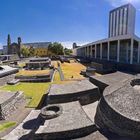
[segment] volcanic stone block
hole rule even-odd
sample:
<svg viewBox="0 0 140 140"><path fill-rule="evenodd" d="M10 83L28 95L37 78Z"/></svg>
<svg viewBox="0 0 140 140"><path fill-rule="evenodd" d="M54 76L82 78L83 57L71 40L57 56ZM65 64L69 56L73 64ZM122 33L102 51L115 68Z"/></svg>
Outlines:
<svg viewBox="0 0 140 140"><path fill-rule="evenodd" d="M18 72L19 71L18 68L13 68L9 66L5 66L7 65L3 66L0 66L0 78L4 77L5 76L13 74Z"/></svg>
<svg viewBox="0 0 140 140"><path fill-rule="evenodd" d="M103 95L98 106L96 115L95 120L97 126L104 130L108 130L120 135L121 136L123 136L140 137L140 91L136 89L131 85L132 79L128 79L130 80L115 83L114 85L109 86L104 90Z"/></svg>
<svg viewBox="0 0 140 140"><path fill-rule="evenodd" d="M61 104L59 105L62 106L62 113L60 116L53 119L47 120L45 121L44 125L40 126L38 130L37 130L35 134L34 139L48 139L46 140L53 139L65 139L74 138L86 135L92 133L90 132L94 132L96 129L96 128L93 122L88 118L86 114L81 107L81 106L78 101L74 102L73 102Z"/></svg>
<svg viewBox="0 0 140 140"><path fill-rule="evenodd" d="M100 94L98 88L99 87L97 87L87 80L82 80L80 81L79 81L67 84L60 85L59 83L59 85L55 84L51 86L48 97L47 98L47 103L51 104L62 103L76 101L81 101L79 102L83 105L91 103L96 101L100 98Z"/></svg>
<svg viewBox="0 0 140 140"><path fill-rule="evenodd" d="M0 119L7 119L13 112L14 114L14 110L19 107L20 104L25 101L24 97L22 93L23 92L14 92L0 91Z"/></svg>

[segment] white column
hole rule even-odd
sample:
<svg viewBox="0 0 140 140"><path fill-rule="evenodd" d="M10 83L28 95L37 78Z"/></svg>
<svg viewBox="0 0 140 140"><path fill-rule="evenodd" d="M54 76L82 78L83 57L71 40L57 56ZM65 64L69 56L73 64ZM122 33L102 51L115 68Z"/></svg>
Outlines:
<svg viewBox="0 0 140 140"><path fill-rule="evenodd" d="M119 62L120 54L120 40L118 40L117 49L117 62Z"/></svg>
<svg viewBox="0 0 140 140"><path fill-rule="evenodd" d="M100 45L100 59L102 59L102 42Z"/></svg>
<svg viewBox="0 0 140 140"><path fill-rule="evenodd" d="M95 60L97 57L97 44L95 44Z"/></svg>
<svg viewBox="0 0 140 140"><path fill-rule="evenodd" d="M138 42L138 63L140 63L140 42Z"/></svg>
<svg viewBox="0 0 140 140"><path fill-rule="evenodd" d="M110 50L110 43L108 41L108 51L107 55L108 54L107 59L109 62L109 58L110 52L109 54Z"/></svg>
<svg viewBox="0 0 140 140"><path fill-rule="evenodd" d="M133 64L133 49L134 41L135 40L131 39L131 49L130 60L130 64Z"/></svg>

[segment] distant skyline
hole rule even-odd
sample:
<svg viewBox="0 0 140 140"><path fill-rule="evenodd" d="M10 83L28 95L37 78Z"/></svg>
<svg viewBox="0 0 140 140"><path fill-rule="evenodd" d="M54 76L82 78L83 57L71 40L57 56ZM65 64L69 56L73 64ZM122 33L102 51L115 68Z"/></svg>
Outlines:
<svg viewBox="0 0 140 140"><path fill-rule="evenodd" d="M115 7L119 6L123 4L132 3L137 10L136 21L136 32L135 30L136 35L140 36L140 25L139 27L140 19L140 0L19 0L1 0L0 9L0 46L5 45L7 41L7 35L10 34L11 36L11 41L13 42L17 41L17 37L21 37L23 43L32 42L48 42L52 41L52 42L56 41L61 42L66 47L71 47L72 43L75 42L79 45L108 37L108 19L109 11Z"/></svg>

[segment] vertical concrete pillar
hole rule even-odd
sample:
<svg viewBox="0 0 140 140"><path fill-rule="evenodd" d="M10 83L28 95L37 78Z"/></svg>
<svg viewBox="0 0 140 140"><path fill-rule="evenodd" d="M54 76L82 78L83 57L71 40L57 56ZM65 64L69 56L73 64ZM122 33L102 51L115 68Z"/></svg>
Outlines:
<svg viewBox="0 0 140 140"><path fill-rule="evenodd" d="M90 58L94 57L93 56L92 52L93 46L91 44L90 54Z"/></svg>
<svg viewBox="0 0 140 140"><path fill-rule="evenodd" d="M126 46L126 61L128 64L129 60L129 43L127 41Z"/></svg>
<svg viewBox="0 0 140 140"><path fill-rule="evenodd" d="M100 45L100 59L102 59L102 42Z"/></svg>
<svg viewBox="0 0 140 140"><path fill-rule="evenodd" d="M88 56L88 45L87 47L87 58Z"/></svg>
<svg viewBox="0 0 140 140"><path fill-rule="evenodd" d="M140 42L138 42L138 61L136 62L140 63Z"/></svg>
<svg viewBox="0 0 140 140"><path fill-rule="evenodd" d="M117 49L117 62L119 62L120 58L120 40L118 40Z"/></svg>
<svg viewBox="0 0 140 140"><path fill-rule="evenodd" d="M130 64L133 64L133 49L134 41L132 37L131 42L131 47L130 60Z"/></svg>
<svg viewBox="0 0 140 140"><path fill-rule="evenodd" d="M85 48L85 58L87 54L86 50L86 46Z"/></svg>
<svg viewBox="0 0 140 140"><path fill-rule="evenodd" d="M89 59L89 46L87 46L87 56Z"/></svg>
<svg viewBox="0 0 140 140"><path fill-rule="evenodd" d="M95 60L97 57L97 44L95 44Z"/></svg>
<svg viewBox="0 0 140 140"><path fill-rule="evenodd" d="M108 48L107 59L109 62L110 50L110 43L108 41Z"/></svg>

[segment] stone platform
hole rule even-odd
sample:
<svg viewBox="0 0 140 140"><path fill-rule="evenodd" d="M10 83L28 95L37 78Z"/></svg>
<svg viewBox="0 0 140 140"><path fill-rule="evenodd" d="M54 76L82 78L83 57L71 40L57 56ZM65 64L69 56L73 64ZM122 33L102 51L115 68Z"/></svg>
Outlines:
<svg viewBox="0 0 140 140"><path fill-rule="evenodd" d="M12 131L6 136L5 135L4 139L9 140L15 140L19 139L24 140L31 139L35 140L36 139L48 140L53 139L67 139L76 138L80 137L85 136L92 133L92 132L96 131L96 126L86 114L82 108L78 101L74 102L61 104L58 105L62 106L62 111L63 113L58 117L52 119L46 120L42 119L40 116L40 110L33 110L19 126Z"/></svg>
<svg viewBox="0 0 140 140"><path fill-rule="evenodd" d="M19 71L18 68L14 68L7 65L3 65L5 66L0 66L0 78L4 77L5 76L13 74L18 72Z"/></svg>
<svg viewBox="0 0 140 140"><path fill-rule="evenodd" d="M114 73L113 73L100 76L92 76L89 78L90 82L97 86L99 89L101 94L103 93L104 89L108 86L114 85L118 83L119 82L123 82L127 81L127 80L132 78L134 75L126 73L120 72L119 71Z"/></svg>
<svg viewBox="0 0 140 140"><path fill-rule="evenodd" d="M100 89L103 91L103 95L98 105L97 112L95 118L95 122L97 126L105 131L110 131L115 133L121 136L140 137L140 91L132 85L132 81L136 81L136 79L139 79L139 82L135 82L138 87L140 84L140 80L139 76L128 74L117 72L118 73L109 74L102 77L95 77L91 77L91 80L94 84L97 80L96 85L100 84L99 85Z"/></svg>
<svg viewBox="0 0 140 140"><path fill-rule="evenodd" d="M48 104L65 103L67 102L78 101L83 105L91 103L97 101L100 97L99 91L97 86L93 85L92 83L87 80L83 80L79 81L67 84L60 85L59 83L59 85L55 84L51 86L48 97Z"/></svg>
<svg viewBox="0 0 140 140"><path fill-rule="evenodd" d="M54 119L46 120L43 126L40 126L38 130L36 131L35 135L35 139L43 138L44 140L47 139L66 139L75 138L81 136L83 136L95 131L96 130L96 126L95 125L88 117L82 108L78 101L74 102L62 104L59 104L62 106L63 112L60 116Z"/></svg>
<svg viewBox="0 0 140 140"><path fill-rule="evenodd" d="M54 72L54 70L50 70L48 74L43 74L35 75L31 76L33 75L29 76L31 75L27 76L23 75L19 75L15 76L15 80L16 79L20 80L20 82L50 82L52 79Z"/></svg>

